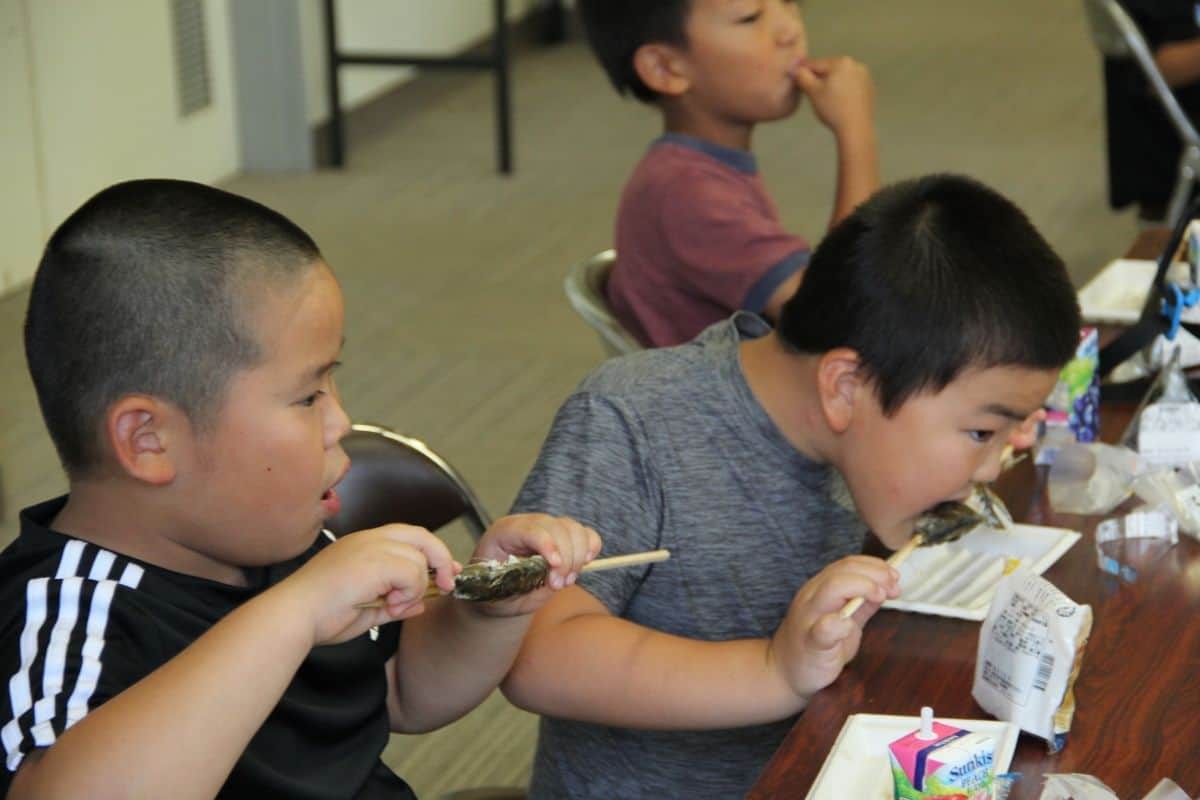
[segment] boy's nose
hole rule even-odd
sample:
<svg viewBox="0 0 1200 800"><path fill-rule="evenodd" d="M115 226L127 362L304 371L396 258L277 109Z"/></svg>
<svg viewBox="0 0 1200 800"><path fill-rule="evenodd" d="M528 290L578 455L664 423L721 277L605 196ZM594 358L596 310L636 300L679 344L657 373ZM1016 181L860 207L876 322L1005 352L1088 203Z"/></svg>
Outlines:
<svg viewBox="0 0 1200 800"><path fill-rule="evenodd" d="M351 421L336 393L332 393L329 418L326 422L327 440L329 447L334 446L351 431Z"/></svg>
<svg viewBox="0 0 1200 800"><path fill-rule="evenodd" d="M780 44L790 47L795 45L803 39L804 33L804 28L797 5L789 0L783 0L775 5L780 6L777 18L777 37Z"/></svg>

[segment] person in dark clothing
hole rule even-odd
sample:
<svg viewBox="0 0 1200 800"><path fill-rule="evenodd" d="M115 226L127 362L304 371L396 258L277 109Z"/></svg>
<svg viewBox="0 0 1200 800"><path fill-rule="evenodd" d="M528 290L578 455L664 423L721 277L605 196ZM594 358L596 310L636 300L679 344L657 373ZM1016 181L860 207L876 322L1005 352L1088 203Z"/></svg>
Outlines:
<svg viewBox="0 0 1200 800"><path fill-rule="evenodd" d="M1162 104L1139 67L1132 59L1121 60L1105 59L1106 112L1111 206L1117 210L1137 203L1142 219L1163 220L1177 177L1183 142L1163 109ZM1120 0L1141 30L1160 70L1185 112L1194 122L1200 119L1200 4L1191 0Z"/></svg>

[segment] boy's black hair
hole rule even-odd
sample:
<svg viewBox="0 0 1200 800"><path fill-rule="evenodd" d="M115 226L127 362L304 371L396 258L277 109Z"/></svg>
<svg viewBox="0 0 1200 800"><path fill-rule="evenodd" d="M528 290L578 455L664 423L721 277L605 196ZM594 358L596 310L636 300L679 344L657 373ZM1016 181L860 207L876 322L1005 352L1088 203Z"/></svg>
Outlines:
<svg viewBox="0 0 1200 800"><path fill-rule="evenodd" d="M907 399L923 391L941 391L966 369L1009 365L1048 370L1060 368L1073 357L1079 340L1080 315L1077 298L1063 263L1022 212L1006 198L973 179L943 174L906 181L881 190L828 233L813 255L799 290L784 306L777 328L782 341L793 351L818 354L841 346L855 350L876 387L884 413L893 415Z"/></svg>
<svg viewBox="0 0 1200 800"><path fill-rule="evenodd" d="M657 42L686 47L686 22L693 0L580 0L578 9L581 21L592 49L617 91L623 95L629 91L642 102L654 102L659 95L644 84L634 68L634 54L643 45Z"/></svg>
<svg viewBox="0 0 1200 800"><path fill-rule="evenodd" d="M135 180L100 191L60 225L48 242L33 282L25 323L25 353L44 419L68 475L77 478L99 463L104 415L113 402L131 394L149 394L181 407L201 431L214 421L231 375L257 362L261 355L254 331L253 308L267 288L295 280L322 258L312 239L283 215L241 196L196 183L173 180Z"/></svg>

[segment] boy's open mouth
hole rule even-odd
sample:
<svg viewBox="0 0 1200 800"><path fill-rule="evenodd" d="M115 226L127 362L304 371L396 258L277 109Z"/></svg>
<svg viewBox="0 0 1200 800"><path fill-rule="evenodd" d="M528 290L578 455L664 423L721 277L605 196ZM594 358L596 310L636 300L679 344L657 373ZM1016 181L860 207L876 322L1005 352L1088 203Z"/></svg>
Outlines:
<svg viewBox="0 0 1200 800"><path fill-rule="evenodd" d="M337 515L341 508L341 501L335 489L331 487L322 494L320 502L322 506L326 520Z"/></svg>

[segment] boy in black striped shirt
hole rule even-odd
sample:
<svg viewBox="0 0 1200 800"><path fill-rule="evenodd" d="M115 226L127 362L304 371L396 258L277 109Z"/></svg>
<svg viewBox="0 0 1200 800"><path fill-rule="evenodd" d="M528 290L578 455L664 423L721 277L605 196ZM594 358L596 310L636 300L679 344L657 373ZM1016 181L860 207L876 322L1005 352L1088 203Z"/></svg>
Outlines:
<svg viewBox="0 0 1200 800"><path fill-rule="evenodd" d="M453 720L484 699L510 666L533 611L600 549L596 533L568 520L535 514L504 518L483 536L474 555L490 559L539 552L552 563L551 588L498 604L467 604L448 598L422 601L429 575L445 590L459 568L441 542L424 529L394 524L332 540L320 528L339 508L335 486L349 466L339 442L350 426L331 378L343 343L342 293L312 240L285 217L245 198L186 181L148 180L110 186L74 213L51 238L33 283L25 329L27 358L45 420L70 480L70 495L24 510L19 539L0 555L0 670L8 692L0 727L5 763L0 791L11 797L412 797L409 787L379 761L390 731L420 732ZM384 596L382 609L359 605Z"/></svg>

